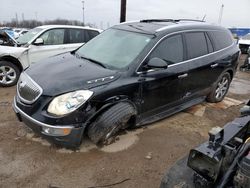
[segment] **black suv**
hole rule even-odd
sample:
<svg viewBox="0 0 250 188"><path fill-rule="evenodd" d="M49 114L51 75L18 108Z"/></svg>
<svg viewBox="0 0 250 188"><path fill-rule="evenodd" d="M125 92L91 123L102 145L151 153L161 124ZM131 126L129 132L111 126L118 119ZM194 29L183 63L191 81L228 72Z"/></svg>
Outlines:
<svg viewBox="0 0 250 188"><path fill-rule="evenodd" d="M17 95L14 100L14 109L20 121L22 121L35 131L56 143L66 146L79 146L85 134L95 143L105 143L115 136L119 130L134 126L139 126L159 120L205 100L212 102L220 102L226 94L237 67L239 55L239 49L234 42L230 31L224 28L196 21L165 19L167 20L144 20L137 22L129 22L114 26L96 37L77 50L50 58L27 69L21 76L17 86Z"/></svg>

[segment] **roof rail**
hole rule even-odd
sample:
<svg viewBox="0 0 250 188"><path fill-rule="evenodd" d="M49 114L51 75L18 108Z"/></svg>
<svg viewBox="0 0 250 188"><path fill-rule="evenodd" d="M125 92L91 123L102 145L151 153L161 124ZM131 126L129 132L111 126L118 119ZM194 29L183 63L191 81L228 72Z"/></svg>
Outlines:
<svg viewBox="0 0 250 188"><path fill-rule="evenodd" d="M176 22L181 21L187 21L200 22L206 22L204 20L192 19L177 19L174 21L178 21Z"/></svg>
<svg viewBox="0 0 250 188"><path fill-rule="evenodd" d="M143 19L145 20L140 20L140 22L146 22L144 23L153 22L175 22L175 20L173 19Z"/></svg>
<svg viewBox="0 0 250 188"><path fill-rule="evenodd" d="M151 22L172 22L176 23L182 21L187 21L202 22L206 22L202 20L190 19L146 19L144 20L140 20L140 22L148 23Z"/></svg>

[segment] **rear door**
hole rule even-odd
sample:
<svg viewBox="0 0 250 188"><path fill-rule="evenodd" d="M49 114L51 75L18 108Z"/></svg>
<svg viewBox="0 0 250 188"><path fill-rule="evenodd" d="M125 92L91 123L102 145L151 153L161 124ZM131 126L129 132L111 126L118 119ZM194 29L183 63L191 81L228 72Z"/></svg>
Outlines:
<svg viewBox="0 0 250 188"><path fill-rule="evenodd" d="M212 53L214 50L211 42L206 33L201 31L196 31L198 32L189 32L185 33L185 40L187 52L187 59L185 63L189 66L189 76L188 76L186 88L187 88L187 97L197 97L203 95L202 91L203 91L211 85L213 81L213 76L211 73L212 70L211 66L216 63L211 58L208 53Z"/></svg>

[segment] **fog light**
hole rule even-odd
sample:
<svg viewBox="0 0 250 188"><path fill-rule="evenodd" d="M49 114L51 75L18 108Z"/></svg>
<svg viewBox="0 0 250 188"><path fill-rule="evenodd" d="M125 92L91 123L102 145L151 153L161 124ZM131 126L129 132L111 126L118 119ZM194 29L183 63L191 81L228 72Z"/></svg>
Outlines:
<svg viewBox="0 0 250 188"><path fill-rule="evenodd" d="M43 133L50 136L65 136L70 134L71 132L71 128L65 127L67 128L59 127L61 128L53 127L42 127Z"/></svg>

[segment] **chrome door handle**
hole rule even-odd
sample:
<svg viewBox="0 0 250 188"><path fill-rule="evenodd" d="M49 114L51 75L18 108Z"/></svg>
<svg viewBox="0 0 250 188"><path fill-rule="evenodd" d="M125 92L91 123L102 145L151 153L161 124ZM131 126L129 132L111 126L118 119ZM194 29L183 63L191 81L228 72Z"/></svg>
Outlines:
<svg viewBox="0 0 250 188"><path fill-rule="evenodd" d="M216 67L220 64L216 63L214 64L213 65L212 63L211 68L215 68Z"/></svg>
<svg viewBox="0 0 250 188"><path fill-rule="evenodd" d="M186 72L185 74L179 75L178 78L184 78L188 76L188 74Z"/></svg>

